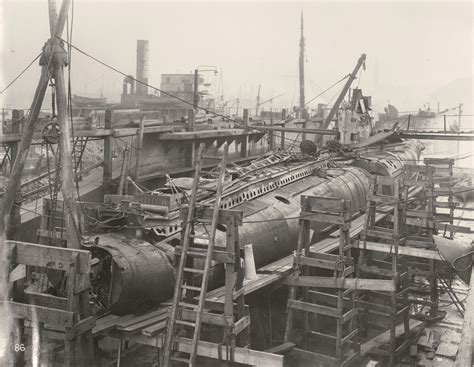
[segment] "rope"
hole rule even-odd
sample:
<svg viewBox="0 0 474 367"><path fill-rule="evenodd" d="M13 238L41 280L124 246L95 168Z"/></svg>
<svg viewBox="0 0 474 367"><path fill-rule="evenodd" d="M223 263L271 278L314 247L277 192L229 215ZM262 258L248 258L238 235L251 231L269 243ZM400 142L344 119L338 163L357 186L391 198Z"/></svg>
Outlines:
<svg viewBox="0 0 474 367"><path fill-rule="evenodd" d="M36 61L41 57L42 53L41 53L33 59L23 71L16 77L1 91L0 90L0 94L2 94L12 85L31 67L35 61ZM49 65L49 62L48 63Z"/></svg>
<svg viewBox="0 0 474 367"><path fill-rule="evenodd" d="M305 106L307 105L319 97L332 88L341 82L346 79L351 75L349 74L346 75L335 83L323 91L315 97L314 97L307 102L306 101Z"/></svg>

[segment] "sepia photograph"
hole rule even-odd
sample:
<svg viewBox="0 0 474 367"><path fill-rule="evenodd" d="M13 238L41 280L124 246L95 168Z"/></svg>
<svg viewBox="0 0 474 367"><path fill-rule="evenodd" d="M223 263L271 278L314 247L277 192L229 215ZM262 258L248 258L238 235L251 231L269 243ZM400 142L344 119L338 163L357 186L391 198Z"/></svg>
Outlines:
<svg viewBox="0 0 474 367"><path fill-rule="evenodd" d="M246 367L474 367L474 1L463 0L0 0L0 367Z"/></svg>

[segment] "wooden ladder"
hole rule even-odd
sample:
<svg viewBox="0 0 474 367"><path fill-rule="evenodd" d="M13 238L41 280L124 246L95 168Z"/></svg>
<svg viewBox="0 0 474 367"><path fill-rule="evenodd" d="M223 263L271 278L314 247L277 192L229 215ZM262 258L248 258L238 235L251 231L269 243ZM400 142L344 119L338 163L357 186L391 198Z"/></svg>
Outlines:
<svg viewBox="0 0 474 367"><path fill-rule="evenodd" d="M294 257L294 272L289 280L290 290L287 308L287 321L284 342L298 344L294 324L294 311L304 311L303 326L303 345L304 349L297 347L293 349L292 353L314 365L345 366L355 362L359 358L360 352L359 345L353 340L358 332L356 325L357 307L355 301L355 287L345 288L346 279L353 278L354 268L350 235L351 215L347 201L338 199L312 196L301 196L301 210L300 228L298 244ZM333 224L338 225L340 230L338 254L329 254L310 251L310 228L316 222ZM327 326L317 324L327 317L335 319L335 332L328 332ZM317 273L333 271L333 276L313 276L316 268ZM330 342L334 347L334 351L327 352L333 348L324 348L321 344ZM297 298L297 288L302 289L302 298ZM309 317L310 314L315 316L312 321Z"/></svg>
<svg viewBox="0 0 474 367"><path fill-rule="evenodd" d="M404 245L406 240L405 233L406 208L408 196L408 187L403 184L403 174L396 178L372 175L367 198L366 219L361 235L359 259L357 266L357 278L368 276L374 279L385 279L393 282L394 286L391 291L376 291L369 289L358 292L357 302L361 315L361 325L367 326L370 320L381 323L383 328L388 327L390 334L390 338L388 351L380 350L381 354L388 357L388 365L393 367L396 358L409 346L409 316L410 307L408 301L409 281L406 257L399 254L399 247ZM376 240L390 248L391 261L384 261L377 257L369 256L372 251L367 249L368 240ZM393 211L391 216L393 224L392 228L377 227L375 223L376 214L383 207L390 206ZM401 343L397 343L396 327L400 319L403 319L404 331Z"/></svg>
<svg viewBox="0 0 474 367"><path fill-rule="evenodd" d="M176 247L176 254L179 258L179 263L176 275L176 280L172 306L170 312L164 345L163 358L163 363L165 367L171 366L171 361L186 363L190 366L195 366L206 295L213 257L214 247L223 187L228 156L228 145L226 141L223 146L223 155L220 164L220 172L217 183L212 220L210 224L210 228L205 235L194 233L194 224L196 220L197 204L197 195L200 188L200 181L203 158L204 144L200 144L197 155L194 180L188 209L187 218L183 226L181 246ZM193 328L191 349L187 359L173 354L174 344L180 341L176 331L179 325ZM190 285L187 281L188 275L202 275L201 286ZM204 269L198 269L190 265L193 258L205 259ZM182 297L188 292L198 293L198 301L197 305L188 298ZM183 313L196 313L195 322L187 321L182 318ZM201 244L205 242L204 249L193 246L194 240L198 240Z"/></svg>
<svg viewBox="0 0 474 367"><path fill-rule="evenodd" d="M73 169L76 174L77 175L79 175L83 168L82 161L86 146L89 138L87 137L77 137L77 138L73 140ZM77 176L78 181L79 180L83 177L81 176Z"/></svg>

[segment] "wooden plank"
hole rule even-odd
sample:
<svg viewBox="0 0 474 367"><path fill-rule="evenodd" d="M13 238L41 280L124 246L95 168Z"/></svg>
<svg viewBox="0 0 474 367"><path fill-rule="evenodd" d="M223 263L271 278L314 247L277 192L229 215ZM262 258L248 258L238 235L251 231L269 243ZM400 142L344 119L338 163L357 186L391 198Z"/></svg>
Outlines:
<svg viewBox="0 0 474 367"><path fill-rule="evenodd" d="M346 259L344 258L340 259L339 255L332 254L319 252L311 251L311 247L310 249L309 256L312 258L326 260L326 261L339 262L340 260L344 261ZM332 242L331 240L328 242ZM339 239L337 242L339 243Z"/></svg>
<svg viewBox="0 0 474 367"><path fill-rule="evenodd" d="M341 322L344 323L356 316L357 316L358 313L358 309L355 308L348 311L344 314L342 316Z"/></svg>
<svg viewBox="0 0 474 367"><path fill-rule="evenodd" d="M236 223L239 227L242 225L243 215L243 211L239 210L223 209L219 209L218 224L226 224L231 217L235 218ZM210 208L199 206L196 207L196 212L199 213L199 219L205 220L212 221L213 212L213 208ZM189 207L187 206L180 209L180 220L186 220L188 215Z"/></svg>
<svg viewBox="0 0 474 367"><path fill-rule="evenodd" d="M16 246L16 258L15 262L31 266L36 266L60 270L68 270L72 254L77 253L78 257L78 272L82 274L88 274L91 266L91 254L89 251L40 245L39 244L15 241L5 241L5 244L9 246Z"/></svg>
<svg viewBox="0 0 474 367"><path fill-rule="evenodd" d="M3 307L8 307L11 313L13 318L32 320L34 313L37 321L47 324L58 325L62 325L68 327L72 327L74 320L74 313L72 312L48 308L46 307L32 305L15 302L0 301L0 305Z"/></svg>
<svg viewBox="0 0 474 367"><path fill-rule="evenodd" d="M15 268L10 272L9 277L9 282L12 283L18 280L24 279L26 276L26 266L23 264L17 264Z"/></svg>
<svg viewBox="0 0 474 367"><path fill-rule="evenodd" d="M406 214L407 217L422 218L429 218L431 215L431 213L426 212L428 211L416 210L406 210L405 214Z"/></svg>
<svg viewBox="0 0 474 367"><path fill-rule="evenodd" d="M136 317L137 316L132 314L128 314L121 317L119 318L121 319L116 320L115 324L115 328L120 327L118 326L123 327L127 325L128 325L130 320Z"/></svg>
<svg viewBox="0 0 474 367"><path fill-rule="evenodd" d="M409 238L405 240L405 246L410 247L410 246L413 247L421 248L432 247L434 243L431 239L427 238L421 241L422 240L412 239Z"/></svg>
<svg viewBox="0 0 474 367"><path fill-rule="evenodd" d="M332 224L341 225L345 223L345 219L339 216L329 214L319 213L309 212L305 211L301 211L300 216L302 219L314 222L325 223Z"/></svg>
<svg viewBox="0 0 474 367"><path fill-rule="evenodd" d="M51 295L37 292L25 291L28 301L31 304L49 308L64 310L67 310L67 298L62 297L58 297Z"/></svg>
<svg viewBox="0 0 474 367"><path fill-rule="evenodd" d="M93 335L98 335L106 332L115 327L116 323L117 320L120 319L120 316L110 314L106 316L98 319L95 326L92 331Z"/></svg>
<svg viewBox="0 0 474 367"><path fill-rule="evenodd" d="M276 354L244 348L236 347L234 355L234 361L240 363L252 366L265 367L284 367L284 357ZM148 337L141 334L126 334L122 335L117 332L113 332L112 336L117 337L121 337L126 340L141 344L148 345L155 347L163 345L164 336L160 334L154 337ZM197 351L197 355L214 359L219 359L222 349L221 345L209 342L199 341ZM179 341L176 343L178 352L190 353L192 340L187 338L179 338Z"/></svg>
<svg viewBox="0 0 474 367"><path fill-rule="evenodd" d="M350 278L345 279L329 277L305 276L300 276L297 278L290 277L284 280L284 284L305 287L316 287L333 288L352 289L367 290L390 291L394 291L396 288L395 282L392 280L366 279Z"/></svg>
<svg viewBox="0 0 474 367"><path fill-rule="evenodd" d="M360 352L361 356L367 355L373 348L377 348L386 343L390 340L390 329L384 332L364 343L361 346ZM410 319L409 324L409 329L412 330L417 327L423 324L421 321ZM402 323L397 325L395 329L395 333L397 337L404 333L404 324Z"/></svg>
<svg viewBox="0 0 474 367"><path fill-rule="evenodd" d="M157 323L147 327L141 330L141 334L148 337L152 337L157 335L161 333L166 330L166 328L168 321L164 320Z"/></svg>
<svg viewBox="0 0 474 367"><path fill-rule="evenodd" d="M68 329L66 329L66 338L70 339L71 340L84 333L88 331L93 329L96 324L96 319L94 316L90 316L86 318L81 320L75 324L72 328Z"/></svg>
<svg viewBox="0 0 474 367"><path fill-rule="evenodd" d="M139 316L131 315L134 317L130 317L121 321L119 325L117 325L117 330L122 330L135 324L141 323L142 322L167 313L168 311L168 307L149 312L142 315L137 315Z"/></svg>
<svg viewBox="0 0 474 367"><path fill-rule="evenodd" d="M365 232L367 232L367 237L372 237L381 238L389 240L392 240L393 238L393 233L388 233L381 231L369 229Z"/></svg>
<svg viewBox="0 0 474 367"><path fill-rule="evenodd" d="M395 201L394 197L386 195L371 195L370 197L370 201L374 201L375 202L394 205L396 200Z"/></svg>
<svg viewBox="0 0 474 367"><path fill-rule="evenodd" d="M362 300L356 300L356 304L358 308L370 310L385 314L392 315L393 313L392 309L390 306L386 306L382 305L372 302L360 301Z"/></svg>
<svg viewBox="0 0 474 367"><path fill-rule="evenodd" d="M310 303L292 299L288 299L287 307L297 309L302 311L314 313L326 315L332 317L341 317L341 312L337 309L325 306Z"/></svg>
<svg viewBox="0 0 474 367"><path fill-rule="evenodd" d="M305 265L309 266L322 268L326 269L330 269L334 270L337 264L333 261L324 260L320 259L302 256L300 256L294 261L297 261L299 265ZM344 265L342 262L340 265Z"/></svg>
<svg viewBox="0 0 474 367"><path fill-rule="evenodd" d="M301 195L300 199L301 207L310 210L308 211L313 211L320 212L328 214L337 215L341 212L344 204L345 203L349 204L349 202L341 199L324 197L317 196L313 196Z"/></svg>
<svg viewBox="0 0 474 367"><path fill-rule="evenodd" d="M208 324L219 326L231 326L234 322L234 317L230 316L227 316L223 314L217 314L204 311L202 315L202 322ZM196 321L197 312L193 310L183 309L181 318L185 321L189 321L194 322Z"/></svg>
<svg viewBox="0 0 474 367"><path fill-rule="evenodd" d="M281 344L266 350L265 351L266 353L279 354L284 354L288 351L295 347L296 344L291 342L287 342L282 344Z"/></svg>
<svg viewBox="0 0 474 367"><path fill-rule="evenodd" d="M420 248L416 248L404 246L398 246L398 255L404 255L423 258L437 260L442 261L442 260L438 252L433 250L428 250ZM370 242L366 242L365 249L369 250L387 253L391 252L390 251L390 245L381 243ZM364 246L361 242L357 241L353 246L361 248ZM392 252L393 254L393 247Z"/></svg>
<svg viewBox="0 0 474 367"><path fill-rule="evenodd" d="M235 323L234 329L234 333L237 335L239 334L248 327L249 327L250 323L250 316L246 315L247 316L244 316L239 320Z"/></svg>
<svg viewBox="0 0 474 367"><path fill-rule="evenodd" d="M164 321L165 322L168 317L168 313L166 311L166 313L143 320L143 321L130 324L131 325L117 327L117 330L122 331L120 332L132 333L140 331L144 328L151 326Z"/></svg>

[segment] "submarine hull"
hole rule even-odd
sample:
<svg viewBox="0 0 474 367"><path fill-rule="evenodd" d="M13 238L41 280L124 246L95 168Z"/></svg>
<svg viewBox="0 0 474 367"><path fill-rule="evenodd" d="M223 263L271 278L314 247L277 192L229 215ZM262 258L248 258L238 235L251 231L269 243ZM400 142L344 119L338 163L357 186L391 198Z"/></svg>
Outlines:
<svg viewBox="0 0 474 367"><path fill-rule="evenodd" d="M314 175L280 188L253 200L244 203L234 208L243 211L244 220L239 230L240 245L252 244L256 266L258 268L288 255L296 248L298 236L298 218L300 211L300 195L310 195L337 198L347 200L351 209L356 212L364 208L370 176L367 171L354 167L326 170L324 178ZM166 252L147 242L128 238L117 234L107 234L99 236L95 250L102 252L102 258L107 257L111 260L107 267L112 275L106 276L107 269L103 269L103 282L108 282L109 297L108 308L119 314L131 312L140 304L158 304L171 298L174 290L174 271L171 264L172 250ZM210 288L220 286L223 280L223 264L217 264L213 269L209 283ZM225 228L220 228L215 236L218 244L225 245ZM312 227L316 235L328 226L322 224ZM202 263L196 262L195 267L202 267Z"/></svg>

